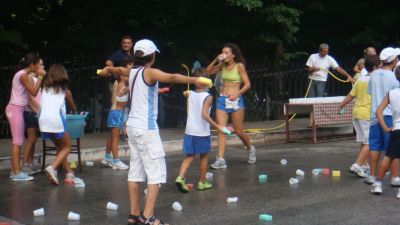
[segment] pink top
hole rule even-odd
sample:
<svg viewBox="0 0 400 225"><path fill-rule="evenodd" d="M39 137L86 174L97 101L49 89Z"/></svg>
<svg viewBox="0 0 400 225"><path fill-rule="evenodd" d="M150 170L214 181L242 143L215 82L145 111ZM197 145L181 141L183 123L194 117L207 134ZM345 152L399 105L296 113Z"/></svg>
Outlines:
<svg viewBox="0 0 400 225"><path fill-rule="evenodd" d="M9 104L20 106L26 106L28 103L28 97L26 88L23 85L20 80L20 77L25 74L26 74L26 71L24 70L20 70L15 74L13 79L12 84L11 96Z"/></svg>
<svg viewBox="0 0 400 225"><path fill-rule="evenodd" d="M39 91L35 98L33 99L35 99L37 104L40 106L41 93L41 89L39 89ZM38 80L38 78L30 74L28 76L30 79L31 77L34 83L33 83L35 86ZM25 111L32 111L32 110L29 106L28 104L25 108ZM28 101L29 103L29 99L28 97Z"/></svg>

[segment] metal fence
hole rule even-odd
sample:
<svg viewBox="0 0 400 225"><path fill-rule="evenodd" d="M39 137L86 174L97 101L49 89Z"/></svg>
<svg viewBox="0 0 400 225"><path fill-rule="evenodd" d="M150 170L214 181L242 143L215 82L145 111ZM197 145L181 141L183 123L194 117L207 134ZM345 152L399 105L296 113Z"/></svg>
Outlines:
<svg viewBox="0 0 400 225"><path fill-rule="evenodd" d="M281 119L283 118L283 104L288 101L288 98L299 97L304 97L308 83L307 75L304 69L304 60L276 65L273 61L267 62L250 64L247 68L252 87L244 96L246 108L246 121L259 121ZM76 61L64 63L68 71L71 81L70 88L79 111L88 111L90 115L87 120L86 132L92 132L96 130L106 130L106 120L108 111L110 107L110 87L113 82L112 78L102 78L96 75L96 63L92 60L74 60ZM159 94L159 111L158 124L162 127L184 127L186 120L186 100L181 93L188 87L185 85L174 84L174 85L163 84L160 86L170 86L170 92L166 94ZM10 136L7 120L4 114L5 107L9 100L12 78L14 74L14 66L0 66L0 138L5 138ZM343 84L329 78L327 86L327 90L328 96L346 95L352 86L347 83ZM168 69L172 71L179 71L185 75L185 71L178 66ZM215 90L210 91L216 96Z"/></svg>

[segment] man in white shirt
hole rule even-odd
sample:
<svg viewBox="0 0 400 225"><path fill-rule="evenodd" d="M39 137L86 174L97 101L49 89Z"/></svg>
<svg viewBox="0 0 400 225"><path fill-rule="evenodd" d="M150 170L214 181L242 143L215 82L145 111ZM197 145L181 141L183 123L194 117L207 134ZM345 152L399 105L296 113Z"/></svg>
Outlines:
<svg viewBox="0 0 400 225"><path fill-rule="evenodd" d="M329 46L323 42L319 47L319 52L311 55L308 59L306 65L306 69L309 74L309 79L312 80L311 89L310 87L309 93L307 97L323 97L326 87L326 82L328 77L328 73L327 71L331 68L346 77L349 82L354 82L352 78L345 70L340 67L334 58L328 55L329 50Z"/></svg>

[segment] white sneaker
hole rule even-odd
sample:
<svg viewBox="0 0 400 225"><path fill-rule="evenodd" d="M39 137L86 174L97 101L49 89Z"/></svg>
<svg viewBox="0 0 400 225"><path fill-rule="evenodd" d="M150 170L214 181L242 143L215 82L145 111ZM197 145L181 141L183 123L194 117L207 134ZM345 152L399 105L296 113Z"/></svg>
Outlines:
<svg viewBox="0 0 400 225"><path fill-rule="evenodd" d="M114 159L110 156L105 155L103 159L101 161L102 164L106 166L113 167L114 161Z"/></svg>
<svg viewBox="0 0 400 225"><path fill-rule="evenodd" d="M349 169L350 172L353 173L357 174L358 176L362 178L366 178L368 175L365 173L363 168L357 164L356 163L352 165Z"/></svg>
<svg viewBox="0 0 400 225"><path fill-rule="evenodd" d="M30 181L34 179L32 176L29 176L25 173L21 171L19 173L15 175L14 174L13 175L11 171L10 175L10 179L12 179L14 181Z"/></svg>
<svg viewBox="0 0 400 225"><path fill-rule="evenodd" d="M122 161L118 159L117 161L116 159L112 165L113 170L114 169L121 170L125 170L129 169L129 166L128 166L122 162Z"/></svg>
<svg viewBox="0 0 400 225"><path fill-rule="evenodd" d="M382 194L383 190L382 192L382 183L380 182L374 182L374 184L373 184L371 189L371 193L376 194Z"/></svg>
<svg viewBox="0 0 400 225"><path fill-rule="evenodd" d="M23 165L21 170L25 173L30 176L31 175L35 174L36 173L35 169L34 169L32 164L26 164L24 165Z"/></svg>
<svg viewBox="0 0 400 225"><path fill-rule="evenodd" d="M400 177L396 176L398 177L391 178L391 186L398 187L400 186Z"/></svg>
<svg viewBox="0 0 400 225"><path fill-rule="evenodd" d="M226 161L222 158L218 158L220 159L217 159L214 163L210 165L211 168L216 169L220 169L227 168L227 166Z"/></svg>
<svg viewBox="0 0 400 225"><path fill-rule="evenodd" d="M254 146L252 144L250 151L249 149L248 158L248 164L255 164L256 160L256 150Z"/></svg>
<svg viewBox="0 0 400 225"><path fill-rule="evenodd" d="M59 183L57 176L57 171L53 169L54 168L50 165L51 166L46 167L45 171L44 171L48 177L50 182L53 184L58 185Z"/></svg>
<svg viewBox="0 0 400 225"><path fill-rule="evenodd" d="M364 182L370 185L372 185L375 181L376 177L375 179L375 176L370 176L369 174L369 176L365 178Z"/></svg>

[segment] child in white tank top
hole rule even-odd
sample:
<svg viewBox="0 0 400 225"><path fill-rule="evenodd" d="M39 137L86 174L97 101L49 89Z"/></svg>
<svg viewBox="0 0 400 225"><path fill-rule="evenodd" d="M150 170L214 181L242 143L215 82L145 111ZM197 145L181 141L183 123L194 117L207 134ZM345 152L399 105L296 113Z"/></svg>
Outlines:
<svg viewBox="0 0 400 225"><path fill-rule="evenodd" d="M183 153L185 157L182 162L180 169L179 175L176 179L175 183L181 193L188 193L189 189L186 184L185 177L186 172L198 153L200 156L200 167L199 165L200 174L199 181L197 185L197 190L203 190L212 188L212 183L206 180L206 174L208 166L208 154L211 148L210 128L210 124L218 130L222 131L222 127L215 123L209 115L210 110L212 103L212 96L208 93L206 88L197 85L195 91L186 91L188 102L187 112L188 114L184 140L183 145ZM205 73L204 69L199 69L194 72L193 76L200 76Z"/></svg>

